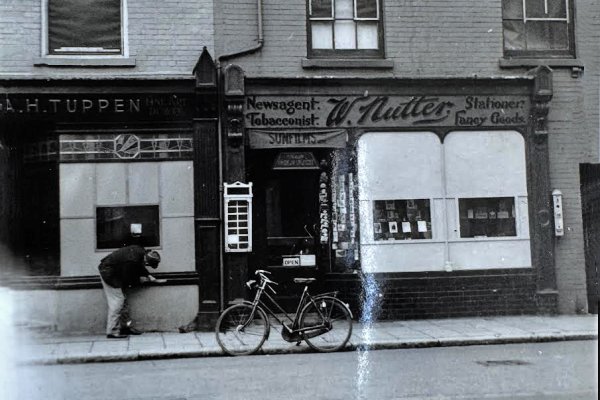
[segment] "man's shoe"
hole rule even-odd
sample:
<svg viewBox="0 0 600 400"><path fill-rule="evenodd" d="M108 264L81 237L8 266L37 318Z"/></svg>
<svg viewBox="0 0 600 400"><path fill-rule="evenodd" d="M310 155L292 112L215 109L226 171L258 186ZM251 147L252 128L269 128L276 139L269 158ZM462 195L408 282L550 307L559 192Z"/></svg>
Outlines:
<svg viewBox="0 0 600 400"><path fill-rule="evenodd" d="M132 327L128 327L120 330L120 333L123 335L141 335L143 332L136 329Z"/></svg>
<svg viewBox="0 0 600 400"><path fill-rule="evenodd" d="M107 338L112 339L124 339L128 337L128 335L120 334L109 334L108 333Z"/></svg>

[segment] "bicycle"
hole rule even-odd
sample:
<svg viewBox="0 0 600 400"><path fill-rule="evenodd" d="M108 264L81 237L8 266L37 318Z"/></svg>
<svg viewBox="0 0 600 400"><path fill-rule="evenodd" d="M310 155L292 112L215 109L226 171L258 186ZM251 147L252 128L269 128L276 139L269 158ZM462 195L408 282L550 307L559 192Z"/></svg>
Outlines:
<svg viewBox="0 0 600 400"><path fill-rule="evenodd" d="M323 352L333 352L339 350L345 346L349 340L352 332L352 314L348 306L337 298L338 291L324 293L314 296L309 294L308 285L316 280L312 278L294 278L294 282L305 285L293 318L287 313L267 291L277 294L272 286L278 284L265 276L271 272L258 269L254 274L259 276L260 281L250 280L245 284L251 289L256 287L257 291L252 302L248 301L233 305L226 309L219 318L216 325L216 335L218 344L225 353L235 356L252 354L258 351L269 337L271 324L268 315L272 317L282 326L281 335L288 342L294 342L298 345L304 340L312 350ZM281 319L263 300L264 296L284 315Z"/></svg>

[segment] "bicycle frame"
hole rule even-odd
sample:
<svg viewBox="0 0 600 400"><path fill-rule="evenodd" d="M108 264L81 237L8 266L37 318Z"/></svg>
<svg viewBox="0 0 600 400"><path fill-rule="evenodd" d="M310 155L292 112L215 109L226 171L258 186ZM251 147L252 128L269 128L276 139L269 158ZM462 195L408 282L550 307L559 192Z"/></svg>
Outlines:
<svg viewBox="0 0 600 400"><path fill-rule="evenodd" d="M313 297L308 291L308 286L305 286L300 299L293 320L290 316L269 293L264 290L267 288L271 289L275 294L274 290L268 284L266 280L261 277L261 282L258 286L257 292L253 301L252 302L253 309L249 320L251 320L256 309L259 306L270 315L291 334L295 334L302 333L309 330L313 330L321 326L313 326L305 328L298 328L300 313L304 306L309 302L313 303L321 318L325 319L315 301L322 297L330 297L337 298L337 291L320 294ZM284 315L284 319L281 319L278 316L262 299L263 295L267 297L280 313ZM284 320L285 319L291 323L291 328L286 325Z"/></svg>

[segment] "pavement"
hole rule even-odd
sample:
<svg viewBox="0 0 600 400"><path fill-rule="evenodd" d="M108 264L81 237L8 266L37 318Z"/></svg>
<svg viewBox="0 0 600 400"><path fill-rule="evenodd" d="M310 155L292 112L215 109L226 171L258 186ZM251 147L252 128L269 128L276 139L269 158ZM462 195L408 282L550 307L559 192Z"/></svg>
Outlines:
<svg viewBox="0 0 600 400"><path fill-rule="evenodd" d="M573 340L598 340L598 316L584 315L540 316L509 316L439 319L390 321L368 324L354 323L352 336L345 350L372 350L491 344L522 343ZM147 332L138 336L131 336L126 339L107 339L105 335L66 335L56 332L19 327L15 332L15 361L21 365L41 365L131 361L173 358L225 356L216 341L215 332ZM286 342L280 337L281 328L273 324L270 336L261 349L260 354L304 353L312 351L303 341L301 345Z"/></svg>

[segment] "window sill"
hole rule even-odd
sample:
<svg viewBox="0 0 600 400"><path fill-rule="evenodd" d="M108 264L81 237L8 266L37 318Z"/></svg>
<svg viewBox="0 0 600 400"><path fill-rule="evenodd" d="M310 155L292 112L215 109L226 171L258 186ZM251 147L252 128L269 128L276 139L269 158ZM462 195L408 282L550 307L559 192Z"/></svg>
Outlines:
<svg viewBox="0 0 600 400"><path fill-rule="evenodd" d="M500 68L510 68L533 67L544 65L553 68L571 68L573 77L577 77L584 69L584 63L577 59L557 58L502 58L498 60Z"/></svg>
<svg viewBox="0 0 600 400"><path fill-rule="evenodd" d="M34 60L34 66L74 67L136 67L136 62L135 58L123 57L108 58L100 57L89 58L85 57L42 57Z"/></svg>
<svg viewBox="0 0 600 400"><path fill-rule="evenodd" d="M342 68L346 69L351 68L361 68L384 69L391 69L395 66L393 60L387 59L354 59L330 58L310 59L304 58L302 61L302 68L308 69L315 68Z"/></svg>

